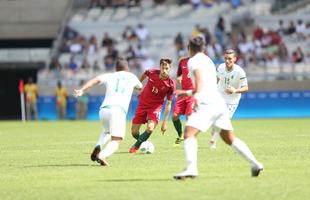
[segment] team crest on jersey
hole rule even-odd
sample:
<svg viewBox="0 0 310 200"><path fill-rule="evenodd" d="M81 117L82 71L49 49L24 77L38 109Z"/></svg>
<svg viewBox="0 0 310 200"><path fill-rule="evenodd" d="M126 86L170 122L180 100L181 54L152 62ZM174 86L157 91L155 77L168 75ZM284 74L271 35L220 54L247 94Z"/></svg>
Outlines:
<svg viewBox="0 0 310 200"><path fill-rule="evenodd" d="M165 86L162 86L161 90L164 90L165 88Z"/></svg>

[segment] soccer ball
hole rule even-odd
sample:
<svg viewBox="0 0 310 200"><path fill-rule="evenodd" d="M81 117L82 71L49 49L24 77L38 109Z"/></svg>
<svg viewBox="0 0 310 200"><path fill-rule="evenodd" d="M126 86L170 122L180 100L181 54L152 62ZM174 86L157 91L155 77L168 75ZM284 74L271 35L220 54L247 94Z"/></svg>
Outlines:
<svg viewBox="0 0 310 200"><path fill-rule="evenodd" d="M140 149L141 153L148 154L152 154L155 150L155 148L152 142L148 141L146 141L142 143L140 147Z"/></svg>

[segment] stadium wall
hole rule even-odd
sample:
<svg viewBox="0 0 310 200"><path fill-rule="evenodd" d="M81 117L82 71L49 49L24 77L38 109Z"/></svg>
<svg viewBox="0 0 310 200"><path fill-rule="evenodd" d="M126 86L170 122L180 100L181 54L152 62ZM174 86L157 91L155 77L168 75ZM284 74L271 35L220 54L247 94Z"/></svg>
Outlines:
<svg viewBox="0 0 310 200"><path fill-rule="evenodd" d="M298 91L290 90L292 91L268 91L250 92L243 95L238 108L234 116L236 119L259 118L293 118L310 117L310 90ZM38 101L39 118L42 120L57 120L57 114L55 104L56 100L55 97L49 96L41 96ZM89 98L87 118L89 120L98 120L98 109L104 97L102 96L90 96ZM75 119L75 107L76 101L73 97L69 97L68 101L67 114L68 119ZM133 96L129 109L127 117L128 121L132 119L138 103L137 96Z"/></svg>

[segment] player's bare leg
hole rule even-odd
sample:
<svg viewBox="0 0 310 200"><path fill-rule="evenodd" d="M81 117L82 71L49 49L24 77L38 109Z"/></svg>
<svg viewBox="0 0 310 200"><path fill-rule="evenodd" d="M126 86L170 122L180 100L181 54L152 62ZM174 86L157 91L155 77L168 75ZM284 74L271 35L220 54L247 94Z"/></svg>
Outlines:
<svg viewBox="0 0 310 200"><path fill-rule="evenodd" d="M220 131L222 130L216 127L212 127L211 133L210 148L212 149L216 149L216 143L219 137L219 135Z"/></svg>
<svg viewBox="0 0 310 200"><path fill-rule="evenodd" d="M136 139L138 139L140 134L139 132L141 125L142 124L132 124L131 128L131 132L132 136Z"/></svg>
<svg viewBox="0 0 310 200"><path fill-rule="evenodd" d="M178 134L178 137L177 137L175 142L173 146L176 147L180 145L180 144L184 139L183 133L182 130L182 124L179 117L180 117L180 115L176 113L173 113L173 115L172 120L175 128Z"/></svg>
<svg viewBox="0 0 310 200"><path fill-rule="evenodd" d="M109 164L106 159L108 157L112 155L119 147L119 145L122 140L122 138L121 137L117 137L113 136L112 135L111 140L106 146L98 155L98 162L103 166L109 166Z"/></svg>
<svg viewBox="0 0 310 200"><path fill-rule="evenodd" d="M197 159L198 144L197 143L197 136L199 132L199 130L193 127L187 126L185 127L184 136L184 146L185 154L187 162L187 167L184 171L177 174L173 177L174 179L178 180L182 180L188 178L195 178L198 176Z"/></svg>
<svg viewBox="0 0 310 200"><path fill-rule="evenodd" d="M237 153L243 157L250 163L251 167L251 172L253 177L257 177L259 174L263 169L263 165L259 162L258 162L253 154L249 148L246 144L246 143L241 140L234 135L233 131L229 130L224 130L222 129L220 133L221 136L224 142L232 147Z"/></svg>
<svg viewBox="0 0 310 200"><path fill-rule="evenodd" d="M141 134L139 136L137 140L134 145L130 148L129 152L132 153L136 153L136 152L139 148L141 144L149 138L155 128L157 124L157 123L151 120L148 120L147 125L147 127L145 131ZM132 133L133 135L133 132Z"/></svg>

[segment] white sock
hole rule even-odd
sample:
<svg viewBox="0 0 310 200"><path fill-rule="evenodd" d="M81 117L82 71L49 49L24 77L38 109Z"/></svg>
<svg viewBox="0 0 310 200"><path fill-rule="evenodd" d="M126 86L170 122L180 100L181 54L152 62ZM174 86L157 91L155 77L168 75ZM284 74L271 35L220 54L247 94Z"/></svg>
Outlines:
<svg viewBox="0 0 310 200"><path fill-rule="evenodd" d="M211 136L212 134L211 141L215 143L218 139L219 137L219 133L221 129L217 128L218 127L213 127L211 131Z"/></svg>
<svg viewBox="0 0 310 200"><path fill-rule="evenodd" d="M184 147L186 159L188 164L187 168L188 170L192 170L197 172L198 171L197 166L197 152L198 146L196 137L191 137L184 140Z"/></svg>
<svg viewBox="0 0 310 200"><path fill-rule="evenodd" d="M111 137L112 136L108 133L110 132L103 132L100 136L98 141L96 145L97 147L99 145L101 148L105 143L106 145L107 140L108 142Z"/></svg>
<svg viewBox="0 0 310 200"><path fill-rule="evenodd" d="M98 157L100 158L98 159L104 159L108 157L114 153L118 148L119 146L119 142L113 140L111 141L110 141L104 149L100 152Z"/></svg>
<svg viewBox="0 0 310 200"><path fill-rule="evenodd" d="M257 166L261 164L258 162L253 154L247 145L241 140L237 138L235 138L231 146L234 150L242 156L251 163L252 167L253 165Z"/></svg>

